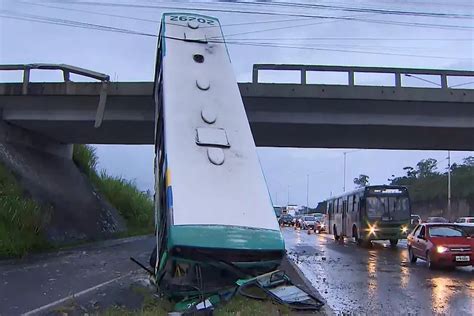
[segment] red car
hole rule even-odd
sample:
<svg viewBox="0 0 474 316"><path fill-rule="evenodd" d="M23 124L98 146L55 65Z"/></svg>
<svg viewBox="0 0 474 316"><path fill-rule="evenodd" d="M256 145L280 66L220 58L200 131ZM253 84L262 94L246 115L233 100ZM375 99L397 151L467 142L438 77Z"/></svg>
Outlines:
<svg viewBox="0 0 474 316"><path fill-rule="evenodd" d="M424 223L417 226L408 236L407 240L409 256L411 263L416 262L418 258L425 260L429 268L433 268L439 266L445 266L449 267L474 265L474 258L473 254L474 244L474 239L460 226L456 224L442 223Z"/></svg>

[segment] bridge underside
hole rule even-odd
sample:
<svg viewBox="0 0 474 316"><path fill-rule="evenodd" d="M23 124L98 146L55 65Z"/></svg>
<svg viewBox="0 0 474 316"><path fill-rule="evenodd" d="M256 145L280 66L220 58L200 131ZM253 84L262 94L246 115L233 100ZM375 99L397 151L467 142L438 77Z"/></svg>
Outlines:
<svg viewBox="0 0 474 316"><path fill-rule="evenodd" d="M370 87L352 87L321 85L263 84L243 83L239 86L254 137L257 146L281 147L415 149L474 150L474 106L472 90L453 90L448 93L440 89L432 89L428 95L425 89L416 88ZM30 84L28 95L21 95L21 84L0 84L0 105L3 111L3 121L46 136L63 143L124 144L153 144L154 122L152 95L153 83L110 83L104 118L100 128L94 128L100 85L95 83L70 83L67 94L62 83Z"/></svg>

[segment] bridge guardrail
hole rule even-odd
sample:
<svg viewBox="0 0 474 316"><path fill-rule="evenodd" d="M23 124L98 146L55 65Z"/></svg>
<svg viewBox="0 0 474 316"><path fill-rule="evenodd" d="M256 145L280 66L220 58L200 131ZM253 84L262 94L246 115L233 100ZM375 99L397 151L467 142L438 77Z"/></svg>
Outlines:
<svg viewBox="0 0 474 316"><path fill-rule="evenodd" d="M416 77L416 75L432 75L440 77L440 83L439 85L441 89L447 89L468 84L474 83L474 71L440 70L421 69L399 68L373 67L332 66L320 65L307 65L285 64L253 64L252 83L259 83L259 70L281 70L300 71L300 84L304 85L307 84L307 72L338 72L347 73L348 77L348 86L363 86L355 83L355 73L362 73L393 74L395 81L393 86L397 88L403 88L402 81L402 75L409 77ZM457 77L472 77L473 81L468 83L448 86L448 77ZM426 80L422 78L417 79L430 82L438 85L437 83Z"/></svg>
<svg viewBox="0 0 474 316"><path fill-rule="evenodd" d="M22 94L27 96L28 92L28 88L30 81L30 73L32 69L45 70L62 70L64 81L66 85L66 90L68 93L70 87L69 83L71 82L70 77L71 73L102 81L102 83L94 126L96 128L101 126L104 114L107 97L107 90L110 79L108 75L86 69L65 64L36 63L38 64L14 64L0 65L0 71L23 71Z"/></svg>

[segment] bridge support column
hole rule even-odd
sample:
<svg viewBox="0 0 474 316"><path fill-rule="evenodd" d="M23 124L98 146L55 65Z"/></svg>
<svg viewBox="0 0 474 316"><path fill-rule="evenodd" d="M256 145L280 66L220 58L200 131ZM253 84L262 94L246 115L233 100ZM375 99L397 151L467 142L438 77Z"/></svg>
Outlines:
<svg viewBox="0 0 474 316"><path fill-rule="evenodd" d="M0 143L7 143L20 145L28 147L54 155L66 159L72 159L73 149L73 145L60 143L40 134L35 133L16 126L2 120L0 120Z"/></svg>

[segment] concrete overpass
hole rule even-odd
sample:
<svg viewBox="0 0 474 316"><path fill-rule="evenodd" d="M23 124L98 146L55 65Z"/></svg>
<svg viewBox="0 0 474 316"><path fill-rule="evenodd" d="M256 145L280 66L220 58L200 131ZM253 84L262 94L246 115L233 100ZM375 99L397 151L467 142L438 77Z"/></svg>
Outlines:
<svg viewBox="0 0 474 316"><path fill-rule="evenodd" d="M254 65L252 83L238 83L257 146L298 147L414 149L474 150L474 90L449 87L448 83L452 77L460 76L474 79L474 72L459 71L356 67L286 65ZM0 105L3 121L61 143L130 144L152 144L154 127L153 82L108 82L108 77L94 76L102 82L71 82L68 74L78 68L59 68L65 72L65 83L30 83L26 77L23 83L0 83ZM279 84L263 83L259 82L259 70L284 70L297 71L300 75L300 83L283 83ZM347 74L347 83L343 85L309 84L306 80L308 73L315 72L335 72ZM358 73L390 74L395 81L390 86L365 86L356 84L355 78ZM440 88L419 88L403 86L403 76L420 76L424 75L439 76Z"/></svg>

